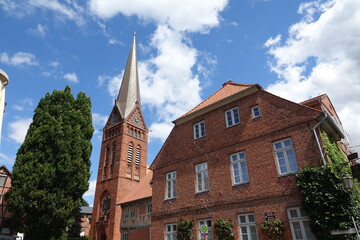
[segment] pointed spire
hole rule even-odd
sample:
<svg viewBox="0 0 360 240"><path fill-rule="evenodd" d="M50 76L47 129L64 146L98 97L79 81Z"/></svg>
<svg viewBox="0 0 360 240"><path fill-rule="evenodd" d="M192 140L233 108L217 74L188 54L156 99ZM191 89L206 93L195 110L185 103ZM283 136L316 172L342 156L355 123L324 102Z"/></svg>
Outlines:
<svg viewBox="0 0 360 240"><path fill-rule="evenodd" d="M116 100L116 104L122 117L126 118L136 105L136 103L140 103L140 92L139 87L138 70L137 66L136 47L136 33L134 33L134 37L131 49L128 58L121 85L118 96Z"/></svg>

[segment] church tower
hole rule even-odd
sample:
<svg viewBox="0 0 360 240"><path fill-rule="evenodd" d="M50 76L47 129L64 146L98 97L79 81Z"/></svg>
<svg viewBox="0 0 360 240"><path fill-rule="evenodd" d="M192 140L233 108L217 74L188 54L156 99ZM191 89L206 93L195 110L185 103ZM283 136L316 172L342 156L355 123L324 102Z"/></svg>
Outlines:
<svg viewBox="0 0 360 240"><path fill-rule="evenodd" d="M103 130L102 144L101 148L97 179L90 234L90 240L116 240L120 239L121 208L118 204L120 200L130 193L146 174L147 161L148 131L141 110L139 84L136 51L135 34L132 45L128 58L121 85L118 96L108 120Z"/></svg>

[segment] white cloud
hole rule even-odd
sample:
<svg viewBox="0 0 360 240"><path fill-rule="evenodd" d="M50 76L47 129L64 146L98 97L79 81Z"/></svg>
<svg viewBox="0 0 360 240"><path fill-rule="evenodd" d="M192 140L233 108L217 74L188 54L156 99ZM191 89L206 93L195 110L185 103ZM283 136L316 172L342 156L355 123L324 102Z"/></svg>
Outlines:
<svg viewBox="0 0 360 240"><path fill-rule="evenodd" d="M6 0L1 0L0 5L5 12L12 15L19 17L23 17L26 15L35 14L36 10L40 10L45 11L45 10L54 12L57 19L61 21L67 20L71 20L75 22L80 26L85 24L85 20L83 16L85 12L85 9L77 4L77 1L73 0L68 0L61 2L57 0L26 0L22 1Z"/></svg>
<svg viewBox="0 0 360 240"><path fill-rule="evenodd" d="M311 1L300 5L298 13L303 14L303 19L289 28L289 35L281 44L279 37L269 39L265 45L269 48L268 53L270 58L269 63L271 70L277 74L280 80L276 83L268 86L269 91L288 99L298 102L323 93L327 93L332 101L346 130L352 138L354 145L360 145L360 130L358 126L360 119L360 104L359 100L360 84L360 30L359 26L360 18L360 0L334 0L332 1Z"/></svg>
<svg viewBox="0 0 360 240"><path fill-rule="evenodd" d="M99 129L104 127L106 123L107 119L108 121L108 116L99 114L100 113L93 113L92 116L92 120L95 128Z"/></svg>
<svg viewBox="0 0 360 240"><path fill-rule="evenodd" d="M16 121L9 124L9 132L8 137L16 142L21 144L24 140L27 133L28 128L32 121L32 118L27 118L25 119L19 119Z"/></svg>
<svg viewBox="0 0 360 240"><path fill-rule="evenodd" d="M141 0L134 0L130 1L122 0L110 0L106 1L100 0L90 0L89 6L91 11L95 14L103 18L110 18L120 13L126 16L130 16L135 15L144 21L154 22L161 25L165 24L170 26L174 29L180 31L206 31L210 28L218 25L219 21L218 13L224 9L227 4L228 0L199 0L195 1L191 0L174 0L170 1L166 0L160 0L155 3L151 1Z"/></svg>
<svg viewBox="0 0 360 240"><path fill-rule="evenodd" d="M30 98L25 98L21 100L16 101L18 102L12 106L12 108L18 111L22 111L27 109L27 110L31 108L32 109L33 104L33 100Z"/></svg>
<svg viewBox="0 0 360 240"><path fill-rule="evenodd" d="M10 157L0 152L0 161L2 166L3 164L8 166L12 166L13 165L15 161L15 157Z"/></svg>
<svg viewBox="0 0 360 240"><path fill-rule="evenodd" d="M85 192L83 196L85 197L86 196L94 196L95 194L96 184L96 180L91 180L93 181L89 181L89 187L88 191Z"/></svg>
<svg viewBox="0 0 360 240"><path fill-rule="evenodd" d="M76 73L68 73L63 76L66 80L67 80L72 83L79 83L78 77L77 77Z"/></svg>
<svg viewBox="0 0 360 240"><path fill-rule="evenodd" d="M140 79L141 102L155 113L155 120L150 126L150 138L159 138L164 141L173 126L171 121L177 118L201 101L200 77L207 79L212 70L206 70L206 66L212 66L217 63L215 59L197 51L191 44L188 33L195 32L206 33L212 28L218 25L220 20L219 13L227 6L228 0L175 0L171 1L161 0L156 3L142 0L125 1L121 0L111 0L107 1L91 0L89 5L92 12L96 15L105 19L110 18L118 14L122 14L126 16L137 16L141 21L154 23L158 26L152 36L149 48L156 51L156 55L138 63ZM107 84L109 94L114 97L118 94L122 74L115 76L99 76L98 81L99 85ZM148 51L150 49L144 49L140 44L140 49Z"/></svg>
<svg viewBox="0 0 360 240"><path fill-rule="evenodd" d="M10 56L5 52L4 52L0 54L0 62L15 66L22 66L27 65L29 66L38 65L36 58L33 54L24 52L18 52Z"/></svg>
<svg viewBox="0 0 360 240"><path fill-rule="evenodd" d="M27 31L28 33L38 37L44 38L46 34L47 30L47 27L40 24L39 24L35 27L37 28L32 28Z"/></svg>

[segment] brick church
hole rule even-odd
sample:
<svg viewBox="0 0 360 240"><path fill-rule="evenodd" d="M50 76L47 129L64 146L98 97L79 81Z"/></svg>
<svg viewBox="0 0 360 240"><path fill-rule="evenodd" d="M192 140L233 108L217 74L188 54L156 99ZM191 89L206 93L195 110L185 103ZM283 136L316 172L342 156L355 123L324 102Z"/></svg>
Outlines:
<svg viewBox="0 0 360 240"><path fill-rule="evenodd" d="M267 92L257 84L241 84L228 81L216 92L184 115L173 121L174 127L148 171L146 160L148 137L148 130L141 112L135 41L134 39L117 99L104 129L100 157L90 236L90 240L162 240L175 240L178 218L195 220L193 239L203 240L204 236L200 235L200 227L206 225L208 230L207 240L215 240L214 223L219 217L234 222L233 232L237 235L235 239L248 240L266 239L259 227L267 219L280 219L285 225L285 239L315 239L309 227L309 217L301 208L301 195L296 184L295 173L307 166L321 166L328 161L324 155L321 131L326 132L328 136L340 146L346 156L351 154L340 120L328 96L324 94L301 103L295 103Z"/></svg>

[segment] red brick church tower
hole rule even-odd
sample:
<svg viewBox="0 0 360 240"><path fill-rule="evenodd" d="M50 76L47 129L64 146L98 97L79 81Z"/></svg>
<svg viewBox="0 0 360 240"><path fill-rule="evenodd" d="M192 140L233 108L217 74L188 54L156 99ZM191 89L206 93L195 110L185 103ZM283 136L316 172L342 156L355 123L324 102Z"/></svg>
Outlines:
<svg viewBox="0 0 360 240"><path fill-rule="evenodd" d="M129 194L132 190L146 174L147 162L148 131L141 110L139 84L136 54L135 34L134 38L127 62L118 96L108 120L103 130L102 144L101 148L97 179L90 234L90 240L116 240L120 239L120 233L121 209L118 204L122 198Z"/></svg>

